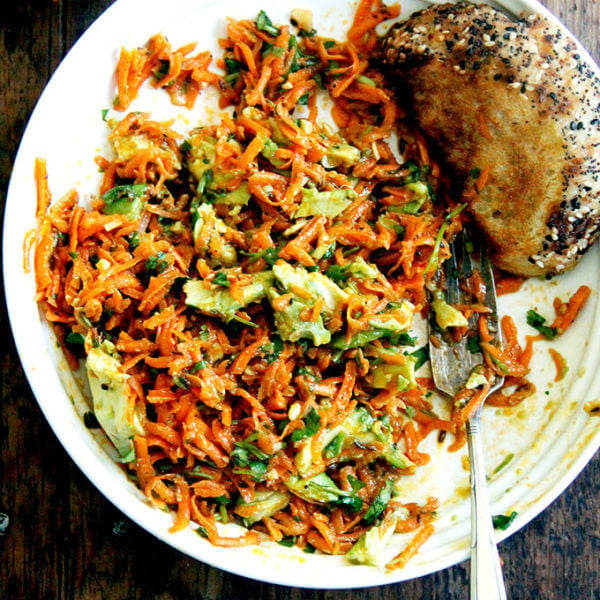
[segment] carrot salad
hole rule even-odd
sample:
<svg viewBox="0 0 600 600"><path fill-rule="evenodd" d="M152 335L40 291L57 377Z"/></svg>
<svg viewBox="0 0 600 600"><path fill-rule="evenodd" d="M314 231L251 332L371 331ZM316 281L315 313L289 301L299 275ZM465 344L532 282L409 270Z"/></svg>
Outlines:
<svg viewBox="0 0 600 600"><path fill-rule="evenodd" d="M426 286L449 253L448 241L462 228L461 204L452 198L446 178L369 57L377 40L374 26L399 14L399 6L386 7L380 0L362 0L345 42L319 36L303 13L294 26L274 24L262 10L254 20L228 20L220 57L196 51L194 43L175 50L162 35L153 36L143 48L122 51L117 68L116 118L107 119L113 154L96 158L103 175L101 189L86 208L75 190L52 202L44 159L36 161L38 227L34 257L38 300L74 369L84 364L94 405L86 424L102 427L117 449L122 466L155 506L174 511L173 532L192 525L215 546L239 546L269 540L329 554L345 554L352 562L373 564L392 532L415 532L412 542L386 564L391 569L403 566L432 532L438 501L433 497L424 505L400 503L394 493L397 483L430 460L419 445L429 434L455 435L454 450L464 443L463 425L477 398L470 398L437 415L430 399L432 380L418 372L427 359L427 348L413 332L413 319L428 310ZM185 136L144 112L126 112L145 81L169 94L175 104L191 107L206 86L217 88L223 113L217 124L199 124ZM503 320L505 351L489 362L508 376L511 392L497 393L492 401L506 407L532 393L526 377L529 349L520 347L512 320ZM565 304L557 327L569 326L575 309ZM329 97L332 108L329 121L318 111L320 97ZM219 524L243 524L242 535L225 534Z"/></svg>

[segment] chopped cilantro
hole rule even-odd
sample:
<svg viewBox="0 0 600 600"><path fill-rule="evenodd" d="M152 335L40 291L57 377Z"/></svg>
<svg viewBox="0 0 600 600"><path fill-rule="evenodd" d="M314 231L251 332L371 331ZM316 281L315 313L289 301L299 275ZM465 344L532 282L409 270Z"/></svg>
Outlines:
<svg viewBox="0 0 600 600"><path fill-rule="evenodd" d="M233 472L237 474L249 475L256 481L263 481L268 469L267 464L257 461L250 461L246 468L234 468Z"/></svg>
<svg viewBox="0 0 600 600"><path fill-rule="evenodd" d="M480 340L480 336L478 334L468 337L466 342L466 346L469 351L474 354L481 352Z"/></svg>
<svg viewBox="0 0 600 600"><path fill-rule="evenodd" d="M294 546L296 542L297 536L293 535L287 535L289 536L285 536L280 540L277 543L283 546L288 547L292 547Z"/></svg>
<svg viewBox="0 0 600 600"><path fill-rule="evenodd" d="M280 35L280 30L273 23L264 10L261 10L258 14L256 21L256 27L261 31L263 31L268 34L275 37Z"/></svg>
<svg viewBox="0 0 600 600"><path fill-rule="evenodd" d="M363 516L363 521L367 524L371 524L375 522L377 518L381 515L387 506L392 496L394 485L393 479L389 478L386 482L376 497Z"/></svg>
<svg viewBox="0 0 600 600"><path fill-rule="evenodd" d="M283 341L277 336L273 336L271 341L261 346L260 350L264 353L265 359L269 364L275 361L279 356L284 347Z"/></svg>
<svg viewBox="0 0 600 600"><path fill-rule="evenodd" d="M231 284L228 278L226 273L223 271L218 271L215 275L212 281L213 281L214 284L219 285L225 287L230 287Z"/></svg>
<svg viewBox="0 0 600 600"><path fill-rule="evenodd" d="M335 281L346 281L347 277L348 277L344 270L343 266L334 264L327 269L325 273L327 276Z"/></svg>
<svg viewBox="0 0 600 600"><path fill-rule="evenodd" d="M273 266L280 256L278 254L279 250L276 246L271 246L261 251L253 253L245 253L250 258L250 262L253 262L257 260L262 258L269 266Z"/></svg>
<svg viewBox="0 0 600 600"><path fill-rule="evenodd" d="M160 273L168 267L167 256L166 252L160 251L154 255L147 258L145 262L145 267L146 271Z"/></svg>
<svg viewBox="0 0 600 600"><path fill-rule="evenodd" d="M341 431L325 448L323 453L326 458L333 458L339 455L342 449L343 445L346 435Z"/></svg>
<svg viewBox="0 0 600 600"><path fill-rule="evenodd" d="M133 231L128 237L128 242L129 250L132 251L139 246L141 239L140 233L137 231Z"/></svg>
<svg viewBox="0 0 600 600"><path fill-rule="evenodd" d="M297 429L293 431L290 437L293 442L298 441L306 437L310 437L316 434L319 430L321 418L319 414L314 407L311 407L304 418L305 427L301 429Z"/></svg>
<svg viewBox="0 0 600 600"><path fill-rule="evenodd" d="M424 364L429 360L429 350L427 346L424 346L419 349L411 353L417 360L414 366L415 371L417 370Z"/></svg>
<svg viewBox="0 0 600 600"><path fill-rule="evenodd" d="M71 332L66 336L65 341L66 343L74 345L83 345L85 341L84 337L81 333Z"/></svg>
<svg viewBox="0 0 600 600"><path fill-rule="evenodd" d="M503 531L507 529L514 521L518 514L516 511L512 511L509 515L496 515L492 516L492 520L494 529L502 530Z"/></svg>
<svg viewBox="0 0 600 600"><path fill-rule="evenodd" d="M534 310L530 309L527 313L527 323L534 328L547 339L552 340L556 338L558 334L558 330L556 328L545 325L546 319Z"/></svg>

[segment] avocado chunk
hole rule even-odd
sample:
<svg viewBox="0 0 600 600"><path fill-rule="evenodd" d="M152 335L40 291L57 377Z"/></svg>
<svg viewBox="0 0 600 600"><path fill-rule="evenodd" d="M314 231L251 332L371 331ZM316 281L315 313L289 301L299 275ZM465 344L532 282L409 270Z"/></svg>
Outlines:
<svg viewBox="0 0 600 600"><path fill-rule="evenodd" d="M445 330L450 327L468 327L468 321L464 315L457 309L450 304L445 300L441 291L437 290L430 305L431 309L434 310L436 322L441 329Z"/></svg>
<svg viewBox="0 0 600 600"><path fill-rule="evenodd" d="M186 163L188 169L194 178L199 182L203 180L204 176L208 171L212 171L214 167L216 159L216 148L217 140L213 137L202 137L199 141L193 137L189 141L189 152Z"/></svg>
<svg viewBox="0 0 600 600"><path fill-rule="evenodd" d="M254 493L254 498L249 502L242 502L233 510L237 515L243 518L249 526L263 519L271 516L288 505L292 497L290 493L273 490L259 490Z"/></svg>
<svg viewBox="0 0 600 600"><path fill-rule="evenodd" d="M202 280L189 280L184 284L183 289L186 299L186 304L195 308L204 314L218 317L226 321L233 319L238 311L253 303L262 301L273 282L273 275L271 271L263 271L253 275L252 280L248 285L242 286L239 290L239 297L234 298L228 288Z"/></svg>
<svg viewBox="0 0 600 600"><path fill-rule="evenodd" d="M291 476L286 482L286 485L291 492L309 502L326 503L335 502L342 496L348 494L341 490L329 476L324 471L310 478L306 479L296 475Z"/></svg>
<svg viewBox="0 0 600 600"><path fill-rule="evenodd" d="M295 218L307 217L321 215L331 218L335 217L344 211L352 202L357 197L357 193L351 189L339 189L324 191L319 191L315 188L310 187L301 189L302 195L302 200L295 214Z"/></svg>
<svg viewBox="0 0 600 600"><path fill-rule="evenodd" d="M411 467L413 463L405 455L393 440L391 429L385 417L375 417L365 406L358 406L338 425L332 428L327 428L322 438L322 452L330 459L342 454L344 450L352 448L378 448L379 456L393 466L402 469ZM307 475L312 466L312 458L311 439L299 441L295 458L295 463L301 476Z"/></svg>
<svg viewBox="0 0 600 600"><path fill-rule="evenodd" d="M129 376L119 370L121 363L118 353L111 342L106 341L98 346L91 349L86 358L85 365L93 402L93 411L98 421L122 457L129 455L133 448L131 438L137 434L142 435L144 432L139 414L136 410L132 410L133 398L133 393L128 383Z"/></svg>
<svg viewBox="0 0 600 600"><path fill-rule="evenodd" d="M363 533L357 541L345 555L345 560L353 564L380 567L384 561L385 550L395 530L396 524L399 518L408 518L408 510L403 508L401 516L395 513L390 514L384 518L380 524L373 526Z"/></svg>
<svg viewBox="0 0 600 600"><path fill-rule="evenodd" d="M409 330L412 324L412 320L414 308L413 304L404 300L391 311L383 312L369 319L368 323L369 328L356 333L348 340L345 335L339 335L334 338L332 345L335 349L341 350L345 350L362 347L378 339L387 338L392 338L401 334Z"/></svg>
<svg viewBox="0 0 600 600"><path fill-rule="evenodd" d="M113 187L102 195L102 199L104 203L102 210L104 214L125 214L129 220L138 220L140 217L145 205L147 193L150 188L149 184L130 184L128 185L121 185Z"/></svg>
<svg viewBox="0 0 600 600"><path fill-rule="evenodd" d="M225 236L229 229L225 222L217 215L213 204L202 203L193 209L193 216L194 220L193 231L194 245L197 252L212 266L220 266L229 267L235 265L237 261L237 252L235 246L228 241Z"/></svg>
<svg viewBox="0 0 600 600"><path fill-rule="evenodd" d="M274 310L274 321L280 337L285 340L295 342L302 338L310 339L316 347L331 342L331 333L325 325L324 318L337 309L339 305L347 300L348 294L326 276L318 272L309 272L303 267L295 267L281 260L273 264L273 274L278 287L271 287L268 292L268 298ZM314 320L302 320L303 311L313 308L317 299L324 299L323 312ZM284 308L277 310L277 300L284 294L291 294L292 298ZM300 289L306 293L300 294Z"/></svg>
<svg viewBox="0 0 600 600"><path fill-rule="evenodd" d="M395 364L381 363L372 366L371 370L373 387L380 389L385 389L389 388L398 391L405 391L417 387L415 376L415 367L417 360L415 356L409 354L405 355L406 362L403 364Z"/></svg>
<svg viewBox="0 0 600 600"><path fill-rule="evenodd" d="M361 159L361 153L359 148L346 143L339 143L329 147L327 152L321 161L324 167L329 169L341 167L345 167L348 168L354 166Z"/></svg>
<svg viewBox="0 0 600 600"><path fill-rule="evenodd" d="M199 200L209 200L217 204L223 204L234 207L246 206L251 197L246 183L242 183L237 189L229 190L226 185L236 173L223 172L216 169L216 148L218 140L213 137L206 137L196 136L189 139L187 160L186 164L192 176L197 182L197 192Z"/></svg>

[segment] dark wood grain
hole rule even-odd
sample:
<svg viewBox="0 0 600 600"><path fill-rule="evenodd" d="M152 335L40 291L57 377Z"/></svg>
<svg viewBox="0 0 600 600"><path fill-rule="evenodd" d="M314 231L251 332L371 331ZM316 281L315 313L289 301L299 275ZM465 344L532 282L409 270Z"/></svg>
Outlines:
<svg viewBox="0 0 600 600"><path fill-rule="evenodd" d="M397 585L343 592L290 589L244 579L194 561L158 541L127 520L89 483L63 450L43 418L29 388L15 352L3 302L0 317L0 333L2 341L2 401L0 405L0 512L9 516L8 528L0 531L0 599L87 600L242 600L330 600L455 599L468 597L468 565L464 563L430 576ZM600 459L596 456L570 487L541 516L500 546L510 598L517 599L577 600L600 599L599 543L600 539L599 490ZM0 19L0 203L3 208L12 162L28 117L45 83L67 51L90 23L112 2L107 0L20 0L3 7ZM547 0L547 5L580 39L597 60L600 56L600 8L597 0Z"/></svg>

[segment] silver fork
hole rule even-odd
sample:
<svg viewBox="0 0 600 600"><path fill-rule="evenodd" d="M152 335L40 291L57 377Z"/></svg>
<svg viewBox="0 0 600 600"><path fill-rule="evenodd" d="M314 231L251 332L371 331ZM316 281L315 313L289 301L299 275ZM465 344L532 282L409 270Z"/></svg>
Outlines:
<svg viewBox="0 0 600 600"><path fill-rule="evenodd" d="M498 551L495 539L487 491L481 432L481 416L482 402L466 423L470 470L471 506L471 555L470 600L506 600L506 594ZM445 279L439 269L436 280L437 294L443 293L449 305L470 303L472 299L466 298L460 282L471 276L474 269L479 268L485 283L485 303L491 310L488 316L488 328L494 337L493 343L500 346L501 340L498 323L496 295L492 266L481 238L475 234L461 232L452 244L452 257L443 264ZM485 363L481 351L473 351L473 341L468 338L477 331L477 316L469 319L468 334L456 342L443 335L435 321L435 314L430 310L429 322L430 330L430 358L434 381L437 388L452 398L463 388L476 368ZM503 384L503 377L496 376L491 383L488 394L498 389ZM442 281L446 282L445 290L441 290ZM474 253L471 245L479 245Z"/></svg>

